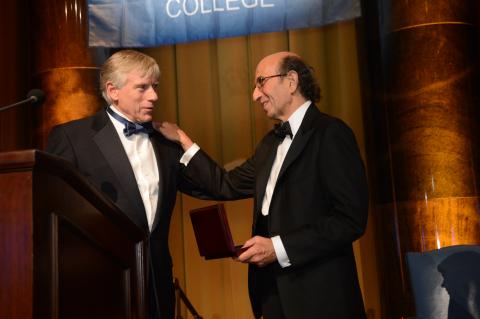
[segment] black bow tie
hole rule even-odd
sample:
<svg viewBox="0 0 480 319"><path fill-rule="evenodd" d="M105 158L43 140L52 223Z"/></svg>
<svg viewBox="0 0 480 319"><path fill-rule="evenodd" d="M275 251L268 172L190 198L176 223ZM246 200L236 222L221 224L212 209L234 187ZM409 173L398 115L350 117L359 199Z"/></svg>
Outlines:
<svg viewBox="0 0 480 319"><path fill-rule="evenodd" d="M288 122L280 123L282 124L278 123L276 124L274 130L274 134L279 138L283 140L288 134L292 139L293 136L289 122L287 121Z"/></svg>
<svg viewBox="0 0 480 319"><path fill-rule="evenodd" d="M125 127L123 130L124 135L127 137L131 136L133 134L142 133L151 134L154 130L151 122L139 123L135 123L128 120L121 116L115 112L109 107L107 107L107 112L114 118L121 123L125 125Z"/></svg>

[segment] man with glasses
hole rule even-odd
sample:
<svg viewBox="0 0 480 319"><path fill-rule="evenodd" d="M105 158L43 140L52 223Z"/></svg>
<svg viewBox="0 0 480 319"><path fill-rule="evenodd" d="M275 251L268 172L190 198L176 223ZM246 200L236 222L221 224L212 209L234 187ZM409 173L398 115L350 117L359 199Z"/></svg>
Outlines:
<svg viewBox="0 0 480 319"><path fill-rule="evenodd" d="M253 237L244 243L245 251L238 257L239 261L249 264L249 292L255 318L278 319L318 318L353 319L366 318L358 280L352 243L364 233L368 212L367 184L363 165L353 133L342 121L320 112L314 103L320 99L320 88L316 83L311 69L298 55L288 52L280 52L268 56L261 60L257 67L253 99L259 103L269 118L282 122L260 141L253 156L240 166L227 172L210 159L185 133L173 124L164 123L158 128L166 137L180 143L190 159L183 173L204 187L211 199L228 200L250 197L254 197Z"/></svg>

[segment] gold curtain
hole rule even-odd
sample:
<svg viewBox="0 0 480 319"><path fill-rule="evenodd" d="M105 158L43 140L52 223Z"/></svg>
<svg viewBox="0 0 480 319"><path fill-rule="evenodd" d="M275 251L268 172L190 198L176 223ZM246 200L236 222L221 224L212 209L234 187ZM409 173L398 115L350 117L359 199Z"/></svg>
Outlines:
<svg viewBox="0 0 480 319"><path fill-rule="evenodd" d="M349 21L320 28L254 35L250 36L206 41L143 50L157 59L162 71L159 93L160 98L155 113L156 120L177 122L197 143L219 163L228 168L236 165L250 156L259 140L271 129L273 122L266 118L262 109L252 101L251 97L256 64L266 55L279 51L292 51L298 53L315 69L322 91L322 99L319 105L320 110L343 119L354 131L364 159L365 149L357 43L356 21ZM247 287L247 266L228 259L205 261L199 256L188 213L191 209L212 204L179 194L171 225L170 244L174 265L174 274L179 280L190 300L204 318L229 318L238 319L253 318L249 303ZM360 281L369 318L380 318L380 306L379 287L376 268L373 228L373 218L370 218L367 233L354 245ZM225 202L229 221L236 244L241 244L250 237L253 200ZM186 317L186 310L182 306L182 315Z"/></svg>

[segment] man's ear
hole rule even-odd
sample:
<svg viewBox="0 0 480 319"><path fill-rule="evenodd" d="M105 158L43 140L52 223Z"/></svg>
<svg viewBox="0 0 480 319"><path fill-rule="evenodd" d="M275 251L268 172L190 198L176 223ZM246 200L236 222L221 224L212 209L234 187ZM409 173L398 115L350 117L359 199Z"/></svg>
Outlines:
<svg viewBox="0 0 480 319"><path fill-rule="evenodd" d="M289 90L291 94L295 93L295 92L297 89L299 84L298 79L298 74L296 71L292 70L291 70L287 73L286 77L289 82Z"/></svg>
<svg viewBox="0 0 480 319"><path fill-rule="evenodd" d="M106 93L109 98L114 102L118 101L118 90L115 85L111 82L110 81L106 83Z"/></svg>

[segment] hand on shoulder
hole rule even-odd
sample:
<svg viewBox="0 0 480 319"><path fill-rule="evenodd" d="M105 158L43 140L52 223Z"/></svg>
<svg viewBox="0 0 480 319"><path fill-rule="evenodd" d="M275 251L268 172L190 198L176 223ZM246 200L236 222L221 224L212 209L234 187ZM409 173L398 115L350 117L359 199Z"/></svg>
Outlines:
<svg viewBox="0 0 480 319"><path fill-rule="evenodd" d="M184 131L179 128L177 124L168 122L153 122L153 127L158 131L166 138L169 140L180 144L185 151L191 147L193 143L189 137Z"/></svg>

